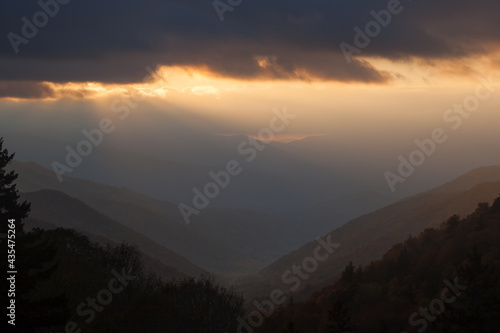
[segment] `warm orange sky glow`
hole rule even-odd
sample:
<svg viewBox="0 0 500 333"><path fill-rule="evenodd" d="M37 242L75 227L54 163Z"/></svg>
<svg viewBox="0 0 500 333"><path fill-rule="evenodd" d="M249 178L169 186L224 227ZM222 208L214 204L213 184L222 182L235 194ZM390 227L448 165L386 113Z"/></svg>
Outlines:
<svg viewBox="0 0 500 333"><path fill-rule="evenodd" d="M104 10L91 10L88 3L72 3L47 25L25 40L4 38L0 46L0 129L6 132L28 133L67 142L80 141L84 129L97 128L103 119L111 121L116 129L105 143L125 151L131 147L164 158L197 163L214 163L212 150L221 142L228 144L227 151L235 152L230 143L240 139L220 136L244 135L254 137L270 123L276 109L286 109L295 119L274 138L282 142L301 140L288 146L305 146L333 164L342 163L393 168L399 157L415 149L415 140L428 138L434 129L441 129L450 137L438 157L426 165L429 171L455 166L462 168L480 166L499 160L490 153L500 138L498 133L500 96L500 49L498 23L499 3L490 1L442 0L437 4L431 1L406 1L394 12L386 11L388 1L341 2L335 1L249 2L225 14L225 20L206 2L145 0L120 3L120 13L115 16L116 2L94 2ZM12 2L0 16L5 17L4 35L23 34L21 17L40 10L36 2L27 12L28 4ZM203 150L204 160L193 160Z"/></svg>
<svg viewBox="0 0 500 333"><path fill-rule="evenodd" d="M393 61L381 58L368 58L364 59L377 69L391 73L393 77L392 82L377 84L345 83L330 81L270 80L242 80L231 78L225 78L202 67L164 66L158 68L155 76L146 82L129 84L107 84L99 82L71 82L65 83L39 82L44 86L53 91L53 95L39 100L53 100L62 98L85 99L99 99L123 93L133 88L148 97L170 98L174 96L183 96L189 100L194 96L210 96L216 99L249 91L255 92L259 91L265 96L267 91L277 96L287 88L304 90L304 95L299 98L306 99L311 90L320 91L330 89L348 91L354 89L372 88L376 90L392 89L399 87L414 90L466 87L476 82L478 77L485 77L500 70L500 56L490 55L475 58L434 61L425 61L416 59L404 61ZM256 60L260 66L268 66L268 61L261 57ZM4 100L21 101L24 98L3 97Z"/></svg>
<svg viewBox="0 0 500 333"><path fill-rule="evenodd" d="M456 61L446 60L430 63L417 60L396 62L378 58L366 58L376 69L392 73L394 79L389 83L375 84L346 83L322 81L307 82L295 80L242 80L221 77L203 68L172 66L158 67L155 74L146 82L130 84L106 84L98 82L64 83L42 82L53 94L37 101L43 103L65 100L74 102L87 101L97 104L99 112L107 114L111 101L128 96L132 92L142 95L144 100L139 109L148 106L160 109L173 107L214 119L230 128L236 128L244 134L251 135L266 123L272 108L286 106L300 116L301 121L289 129L291 138L301 138L305 136L332 133L340 137L359 130L367 136L385 126L388 121L399 124L394 129L377 134L377 139L388 139L397 134L418 133L418 128L425 128L439 122L445 110L472 92L481 79L485 79L497 72L498 62L495 57L484 57ZM490 99L484 103L483 110L492 110L496 99ZM3 98L7 101L21 103L28 101L19 98ZM266 60L258 58L259 65L266 66ZM497 114L490 114L491 119L498 119Z"/></svg>

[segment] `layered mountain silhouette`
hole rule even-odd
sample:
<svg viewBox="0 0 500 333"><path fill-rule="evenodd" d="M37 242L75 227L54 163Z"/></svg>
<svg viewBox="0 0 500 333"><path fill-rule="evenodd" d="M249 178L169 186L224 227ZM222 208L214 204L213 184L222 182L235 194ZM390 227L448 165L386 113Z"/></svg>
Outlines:
<svg viewBox="0 0 500 333"><path fill-rule="evenodd" d="M68 177L60 184L52 171L35 164L16 161L12 166L19 174L18 185L25 198L33 202L33 211L29 225L73 228L101 241L126 242L137 245L141 251L164 268L156 267L168 274L195 274L204 270L223 275L238 286L248 300L267 295L274 288L288 289L281 276L295 264L301 264L305 258L312 256L318 243L314 238L330 239L341 246L316 268L293 294L298 298L303 297L335 280L350 261L363 265L379 258L394 244L403 241L410 235L416 235L425 228L439 225L444 219L453 214L466 215L473 211L479 202L490 202L500 194L500 167L495 166L476 169L448 183L426 192L400 200L385 207L355 218L343 225L343 219L353 218L352 211L369 211L394 199L367 192L350 196L333 198L292 214L277 215L241 209L207 208L202 214L194 217L190 225L185 224L175 203L160 200L126 189L101 184L93 181ZM325 234L316 231L330 227L332 231ZM311 231L306 230L308 225L314 226ZM304 238L311 240L302 246ZM317 220L308 222L307 216Z"/></svg>
<svg viewBox="0 0 500 333"><path fill-rule="evenodd" d="M176 150L174 145L145 144L142 152L134 151L130 145L124 148L114 146L106 141L85 158L72 172L63 174L63 178L71 177L91 180L108 185L127 188L150 197L175 203L192 203L195 187L202 190L205 185L214 180L208 175L224 169L228 161L235 160L239 162L243 170L237 177L232 178L230 184L215 198L211 201L211 207L217 207L254 210L269 213L290 213L334 197L366 190L358 185L353 184L353 178L349 177L340 170L306 161L274 144L264 145L264 149L256 152L255 158L250 163L246 160L251 156L249 152L252 148L248 144L243 147L244 155L238 152L239 145L250 140L247 136L240 135L236 136L220 137L212 135L197 145L188 145ZM50 170L54 161L66 165L67 146L75 150L79 138L69 141L62 141L24 134L8 133L5 136L11 150L16 152L16 159L25 162L32 161Z"/></svg>
<svg viewBox="0 0 500 333"><path fill-rule="evenodd" d="M194 265L179 255L154 242L141 234L128 228L88 206L84 203L61 192L50 190L41 190L36 192L24 193L21 198L31 203L31 212L25 224L29 229L38 227L48 230L58 227L73 229L104 245L108 243L113 244L119 244L123 242L137 246L145 255L144 259L147 266L164 278L178 278L184 276L197 276L203 273L202 269Z"/></svg>
<svg viewBox="0 0 500 333"><path fill-rule="evenodd" d="M256 275L242 282L241 289L249 299L267 296L272 289L279 288L289 292L298 298L307 296L318 287L330 283L335 280L350 261L354 262L358 265L365 265L382 257L385 252L389 250L392 245L405 240L411 235L416 236L426 228L438 226L450 216L456 214L465 216L473 212L479 202L491 203L500 193L500 166L492 166L476 169L450 182L431 190L402 200L378 210L354 219L325 235L321 235L322 239L330 238L332 242L340 244L340 247L331 254L326 261L319 263L318 268L301 283L299 291L290 292L290 284L284 283L282 275L294 265L301 265L306 258L312 257L319 242L314 240L274 262Z"/></svg>
<svg viewBox="0 0 500 333"><path fill-rule="evenodd" d="M209 208L201 215L193 218L190 226L186 225L176 204L151 198L126 189L104 185L91 181L68 177L64 182L59 183L53 172L33 163L14 162L12 166L19 174L18 187L23 192L33 192L48 189L65 193L69 196L82 202L124 226L179 254L202 268L213 272L238 274L257 270L300 244L301 240L294 238L293 230L284 228L286 219L271 215L243 210ZM64 209L64 205L60 203L53 209ZM92 227L89 232L94 233Z"/></svg>
<svg viewBox="0 0 500 333"><path fill-rule="evenodd" d="M314 293L305 301L288 305L268 315L263 326L256 328L255 332L278 332L283 328L293 326L296 332L325 332L393 333L418 331L466 333L473 332L490 333L497 332L500 324L500 271L498 239L500 235L500 195L492 205L481 202L471 214L463 218L452 215L437 228L427 228L418 235L410 237L403 242L393 245L381 259L362 267L349 262L336 282Z"/></svg>

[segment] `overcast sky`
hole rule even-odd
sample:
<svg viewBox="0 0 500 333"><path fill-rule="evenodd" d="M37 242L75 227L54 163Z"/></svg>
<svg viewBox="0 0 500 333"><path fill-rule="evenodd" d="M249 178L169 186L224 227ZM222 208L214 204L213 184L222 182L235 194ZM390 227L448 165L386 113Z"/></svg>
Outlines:
<svg viewBox="0 0 500 333"><path fill-rule="evenodd" d="M233 7L225 1L108 0L60 1L56 9L54 0L30 1L8 0L0 12L0 118L2 130L54 133L57 128L76 131L98 122L100 117L110 113L113 100L126 96L131 89L146 98L135 110L146 117L159 112L191 129L218 134L253 134L268 123L273 108L285 107L299 116L283 135L300 138L310 135L328 134L350 146L365 147L365 152L377 149L395 157L401 152L401 146L411 147L415 139L429 135L433 128L452 125L442 120L446 111L472 94L480 83L491 78L499 82L500 2L493 0L406 0L402 1L354 0L254 0L232 1ZM453 151L458 151L459 143L492 139L485 132L495 137L500 119L498 111L499 97L495 90L479 107L480 111L465 120ZM144 81L152 68L157 68L157 74Z"/></svg>
<svg viewBox="0 0 500 333"><path fill-rule="evenodd" d="M51 93L34 84L39 81L60 82L81 82L94 81L112 83L141 82L145 64L177 65L202 67L217 75L242 79L257 79L324 80L384 83L392 78L391 74L362 59L368 57L379 57L392 60L415 59L431 61L489 55L497 49L500 38L499 20L500 2L492 0L448 0L434 1L426 0L394 2L391 21L367 47L363 48L359 58L347 66L339 44L343 42L354 45L354 26L363 29L372 18L371 11L379 12L388 8L388 1L358 0L267 1L261 0L243 1L231 11L225 11L222 23L212 1L112 0L106 1L90 0L83 2L74 0L59 6L59 11L27 42L15 46L7 36L10 32L22 36L23 16L33 23L33 16L42 9L36 1L10 1L3 6L0 16L2 41L0 45L0 81L25 81L10 89L2 87L2 95L27 97L31 84L31 96L43 96ZM258 59L266 59L270 66L260 66Z"/></svg>

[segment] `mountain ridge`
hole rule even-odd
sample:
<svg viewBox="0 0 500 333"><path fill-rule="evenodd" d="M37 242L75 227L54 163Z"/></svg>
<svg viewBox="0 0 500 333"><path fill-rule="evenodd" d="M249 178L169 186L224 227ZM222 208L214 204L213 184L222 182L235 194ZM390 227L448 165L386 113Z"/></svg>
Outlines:
<svg viewBox="0 0 500 333"><path fill-rule="evenodd" d="M42 227L49 225L77 230L88 235L92 235L94 239L100 239L102 243L107 240L117 244L124 242L138 246L141 251L149 256L153 259L157 259L165 265L186 275L195 276L203 273L203 270L179 255L144 236L128 228L88 206L83 202L72 197L62 192L51 190L41 190L36 192L32 192L22 193L21 199L26 200L31 203L31 210L30 215L27 221L27 226L32 227L40 226L40 223L34 223L34 221L43 221Z"/></svg>
<svg viewBox="0 0 500 333"><path fill-rule="evenodd" d="M500 193L500 167L493 166L494 174L487 179L497 179L493 182L481 182L482 176L478 178L479 183L466 190L451 192L445 192L433 189L401 200L388 206L358 217L322 236L323 240L330 235L332 242L342 244L325 262L320 264L317 269L306 282L306 286L299 294L305 297L316 288L323 286L337 277L349 261L362 265L378 259L393 245L404 240L411 234L415 235L427 227L437 226L450 216L454 214L466 215L472 212L479 202L492 202ZM254 276L240 282L241 291L250 299L266 295L274 288L286 288L281 278L281 274L314 253L314 249L317 245L317 241L312 241L276 260ZM461 184L463 180L476 175L481 175L482 168L477 168L457 178L457 184ZM449 189L453 183L452 181L447 183ZM490 166L483 170L491 170Z"/></svg>

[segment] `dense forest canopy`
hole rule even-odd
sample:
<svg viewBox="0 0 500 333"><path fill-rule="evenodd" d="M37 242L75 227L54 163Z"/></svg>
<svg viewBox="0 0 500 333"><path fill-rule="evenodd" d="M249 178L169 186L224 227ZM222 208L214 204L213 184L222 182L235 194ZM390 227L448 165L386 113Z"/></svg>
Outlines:
<svg viewBox="0 0 500 333"><path fill-rule="evenodd" d="M382 259L362 268L351 263L346 267L337 283L313 294L307 301L290 305L269 318L257 332L354 332L365 333L436 332L478 333L497 332L500 325L500 249L498 241L500 234L500 196L491 206L486 203L479 204L475 212L464 218L452 216L437 229L426 229L417 237L410 237L404 242L393 246ZM289 329L291 321L294 330Z"/></svg>

